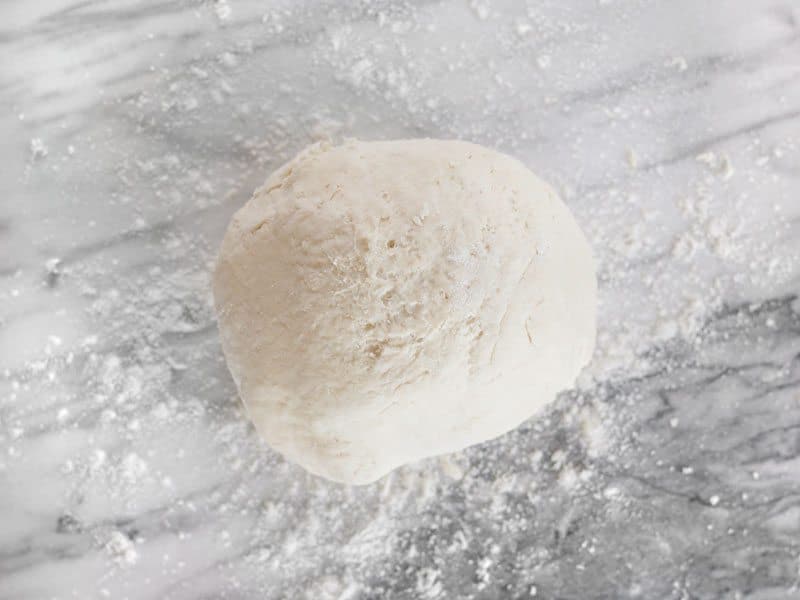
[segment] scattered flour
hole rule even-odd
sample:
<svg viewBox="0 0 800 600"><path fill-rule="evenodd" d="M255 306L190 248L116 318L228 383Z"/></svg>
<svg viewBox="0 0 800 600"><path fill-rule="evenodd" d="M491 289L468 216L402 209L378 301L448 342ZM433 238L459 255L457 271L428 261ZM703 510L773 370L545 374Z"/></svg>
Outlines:
<svg viewBox="0 0 800 600"><path fill-rule="evenodd" d="M105 545L105 549L115 564L121 567L130 567L136 564L139 558L134 542L130 538L120 531L112 531Z"/></svg>
<svg viewBox="0 0 800 600"><path fill-rule="evenodd" d="M231 17L232 9L230 5L227 0L215 0L214 5L214 10L217 17L221 22L227 21Z"/></svg>
<svg viewBox="0 0 800 600"><path fill-rule="evenodd" d="M124 479L132 483L137 481L143 477L148 471L147 463L136 454L131 452L130 454L126 455L121 464L121 474Z"/></svg>
<svg viewBox="0 0 800 600"><path fill-rule="evenodd" d="M48 149L42 139L38 138L32 138L30 144L30 155L33 160L37 160L45 158L48 154Z"/></svg>
<svg viewBox="0 0 800 600"><path fill-rule="evenodd" d="M442 594L443 588L440 579L440 572L432 568L424 568L419 570L416 577L416 591L420 598L437 598Z"/></svg>

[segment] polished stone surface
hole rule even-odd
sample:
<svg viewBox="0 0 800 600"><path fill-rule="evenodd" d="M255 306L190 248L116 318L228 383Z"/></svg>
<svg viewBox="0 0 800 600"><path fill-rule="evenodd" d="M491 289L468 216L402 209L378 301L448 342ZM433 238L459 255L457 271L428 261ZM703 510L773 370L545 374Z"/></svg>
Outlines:
<svg viewBox="0 0 800 600"><path fill-rule="evenodd" d="M800 157L800 6L791 0L347 1L11 1L0 4L0 124L3 167L0 186L0 598L196 599L201 598L740 598L800 598ZM556 186L585 229L597 256L601 295L598 350L580 385L513 433L455 455L405 467L375 485L351 489L314 478L262 445L242 413L220 351L208 287L208 272L227 220L271 170L315 139L423 137L465 138L515 155Z"/></svg>

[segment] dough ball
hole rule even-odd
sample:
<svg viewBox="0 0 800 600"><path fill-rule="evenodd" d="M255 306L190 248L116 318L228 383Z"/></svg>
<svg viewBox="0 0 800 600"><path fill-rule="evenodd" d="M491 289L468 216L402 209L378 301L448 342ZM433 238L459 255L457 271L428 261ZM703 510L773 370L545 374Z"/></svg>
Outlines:
<svg viewBox="0 0 800 600"><path fill-rule="evenodd" d="M375 142L350 141L339 147L314 144L269 177L231 221L223 242L212 281L223 349L238 390L260 435L275 449L313 473L341 482L365 484L410 461L453 451L499 436L534 414L573 382L592 354L595 337L596 280L590 247L569 211L550 188L516 160L492 150L465 142L422 139Z"/></svg>

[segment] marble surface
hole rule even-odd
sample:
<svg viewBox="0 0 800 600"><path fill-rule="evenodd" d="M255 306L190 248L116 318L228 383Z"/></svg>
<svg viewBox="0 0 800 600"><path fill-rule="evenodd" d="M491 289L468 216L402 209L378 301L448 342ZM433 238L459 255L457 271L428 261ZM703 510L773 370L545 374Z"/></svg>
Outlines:
<svg viewBox="0 0 800 600"><path fill-rule="evenodd" d="M800 598L800 106L800 6L792 0L694 0L388 1L384 0L142 1L9 0L0 5L2 174L0 184L0 599L392 598ZM271 170L313 139L421 137L461 137L514 154L558 188L596 248L600 284L600 331L596 357L574 391L562 394L548 410L502 438L455 455L402 468L371 487L347 488L311 477L261 444L243 415L220 352L208 286L208 271L227 220Z"/></svg>

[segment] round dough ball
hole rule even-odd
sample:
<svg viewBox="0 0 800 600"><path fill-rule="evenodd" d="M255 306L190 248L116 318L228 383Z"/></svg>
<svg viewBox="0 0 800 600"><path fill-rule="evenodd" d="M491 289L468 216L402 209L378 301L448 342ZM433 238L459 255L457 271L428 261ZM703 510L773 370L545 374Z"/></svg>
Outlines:
<svg viewBox="0 0 800 600"><path fill-rule="evenodd" d="M233 218L225 235L214 274L213 287L223 348L238 390L260 435L275 449L313 473L338 481L357 484L372 482L399 465L436 454L452 452L495 437L520 424L572 383L593 352L595 336L596 278L589 244L566 207L549 187L516 160L492 150L465 142L424 139L375 142L348 141L339 148L317 143L276 171Z"/></svg>

